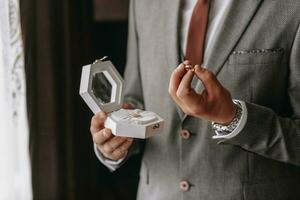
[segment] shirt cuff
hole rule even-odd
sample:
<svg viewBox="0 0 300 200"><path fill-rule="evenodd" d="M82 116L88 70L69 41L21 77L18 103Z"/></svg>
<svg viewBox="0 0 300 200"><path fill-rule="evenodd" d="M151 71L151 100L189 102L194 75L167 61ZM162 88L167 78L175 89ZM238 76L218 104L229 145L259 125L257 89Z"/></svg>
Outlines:
<svg viewBox="0 0 300 200"><path fill-rule="evenodd" d="M244 128L247 121L248 112L247 109L246 105L244 101L234 100L234 101L239 103L241 106L242 111L242 115L240 121L239 121L237 126L231 133L224 135L224 132L223 134L218 132L219 131L215 131L216 135L212 137L214 138L212 139L230 139L238 135L243 129Z"/></svg>
<svg viewBox="0 0 300 200"><path fill-rule="evenodd" d="M109 170L113 172L114 171L119 167L126 158L127 156L127 154L122 158L117 161L115 161L105 158L103 154L99 151L96 144L94 142L94 151L96 155L96 156L101 163L106 166Z"/></svg>

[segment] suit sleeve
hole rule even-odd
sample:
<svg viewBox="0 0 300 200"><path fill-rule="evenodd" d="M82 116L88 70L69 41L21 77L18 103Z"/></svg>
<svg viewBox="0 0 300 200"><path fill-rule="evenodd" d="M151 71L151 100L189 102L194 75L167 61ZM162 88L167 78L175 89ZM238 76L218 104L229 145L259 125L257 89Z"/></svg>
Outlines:
<svg viewBox="0 0 300 200"><path fill-rule="evenodd" d="M298 25L298 29L291 52L290 60L289 86L287 89L291 106L293 113L288 119L277 115L274 111L269 108L250 103L246 103L248 114L247 121L244 128L236 137L229 139L220 141L219 144L229 144L238 146L246 150L277 161L300 166L300 29Z"/></svg>

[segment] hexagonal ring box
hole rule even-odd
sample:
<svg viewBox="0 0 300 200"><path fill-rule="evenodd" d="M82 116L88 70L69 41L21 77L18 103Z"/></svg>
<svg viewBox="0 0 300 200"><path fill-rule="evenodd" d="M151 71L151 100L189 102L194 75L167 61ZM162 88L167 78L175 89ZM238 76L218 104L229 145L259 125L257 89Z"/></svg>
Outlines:
<svg viewBox="0 0 300 200"><path fill-rule="evenodd" d="M80 89L80 95L92 111L95 114L101 111L108 113L108 116L104 124L105 127L111 129L113 134L117 136L145 139L153 136L162 131L164 123L164 121L160 116L153 112L149 111L145 111L138 109L131 110L129 109L122 109L123 99L124 99L123 88L123 80L119 73L111 62L107 61L106 57L100 60L96 60L93 64L84 66L82 70Z"/></svg>

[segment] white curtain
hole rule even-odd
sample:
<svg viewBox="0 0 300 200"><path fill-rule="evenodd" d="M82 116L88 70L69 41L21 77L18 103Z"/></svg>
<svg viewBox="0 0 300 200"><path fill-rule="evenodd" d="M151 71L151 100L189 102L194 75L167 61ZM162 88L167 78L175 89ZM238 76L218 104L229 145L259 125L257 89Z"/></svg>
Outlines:
<svg viewBox="0 0 300 200"><path fill-rule="evenodd" d="M23 47L20 23L19 2L18 0L0 0L0 200L28 200L32 199L31 179L28 140L28 126L26 104L26 91L24 65L24 60Z"/></svg>

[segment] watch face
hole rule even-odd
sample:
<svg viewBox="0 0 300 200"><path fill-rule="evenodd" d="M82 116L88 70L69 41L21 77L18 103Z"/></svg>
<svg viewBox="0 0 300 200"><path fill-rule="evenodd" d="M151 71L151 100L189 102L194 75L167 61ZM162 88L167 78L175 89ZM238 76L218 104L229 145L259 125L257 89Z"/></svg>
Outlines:
<svg viewBox="0 0 300 200"><path fill-rule="evenodd" d="M99 72L94 74L92 80L92 88L91 90L93 94L99 102L99 103L104 104L110 103L112 100L112 89L113 89L111 84L103 72Z"/></svg>

